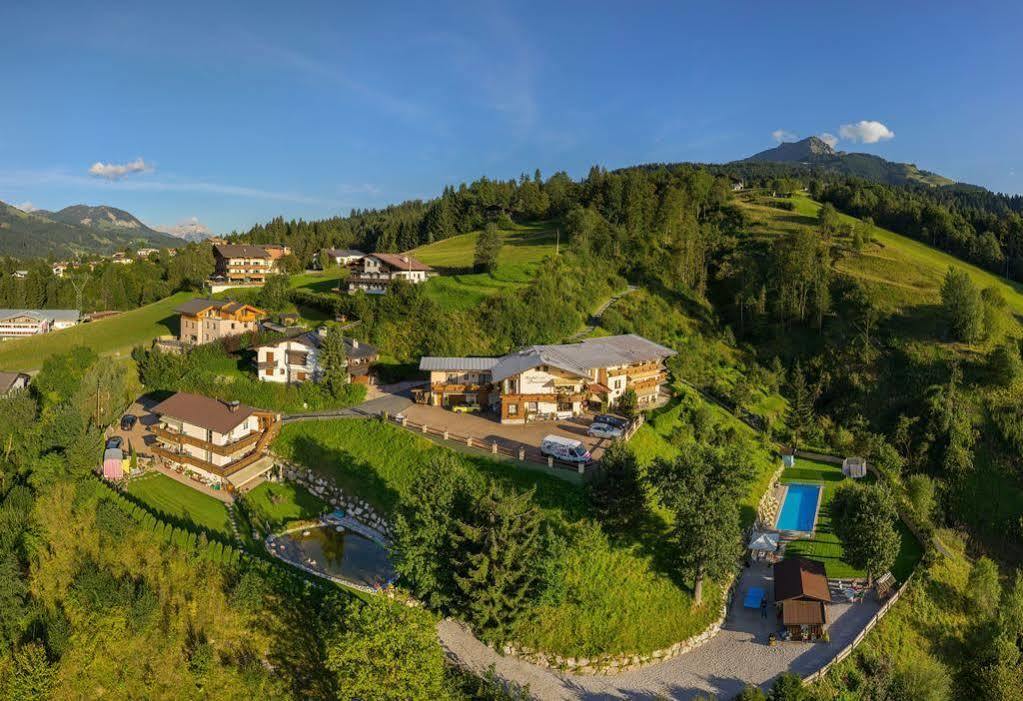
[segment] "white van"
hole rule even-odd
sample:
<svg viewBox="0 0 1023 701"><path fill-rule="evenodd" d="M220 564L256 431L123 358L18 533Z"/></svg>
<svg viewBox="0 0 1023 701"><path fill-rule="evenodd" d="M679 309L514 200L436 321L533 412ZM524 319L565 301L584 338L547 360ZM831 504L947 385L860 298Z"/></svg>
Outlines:
<svg viewBox="0 0 1023 701"><path fill-rule="evenodd" d="M588 463L591 459L591 455L582 442L572 439L552 434L545 437L542 442L540 448L541 453L546 456L551 456L559 460L576 463Z"/></svg>

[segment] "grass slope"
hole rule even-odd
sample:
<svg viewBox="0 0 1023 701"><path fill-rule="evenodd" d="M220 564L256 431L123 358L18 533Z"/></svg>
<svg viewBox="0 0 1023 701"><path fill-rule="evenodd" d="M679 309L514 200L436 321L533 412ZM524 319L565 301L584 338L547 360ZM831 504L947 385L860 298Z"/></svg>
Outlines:
<svg viewBox="0 0 1023 701"><path fill-rule="evenodd" d="M722 597L719 586L706 586L703 606L693 608L688 583L681 583L656 563L665 561L660 550L663 532L633 534L614 543L584 518L589 514L582 488L563 480L502 462L454 452L407 431L376 421L335 420L285 425L273 448L283 457L303 464L388 513L397 505L418 472L431 469L433 459L451 459L463 464L472 478L498 480L521 489L536 488L535 499L557 531L567 538L542 573L546 584L543 595L525 612L515 637L521 644L562 654L590 656L607 652L651 652L703 630L715 618Z"/></svg>
<svg viewBox="0 0 1023 701"><path fill-rule="evenodd" d="M498 268L492 273L472 273L472 269L476 242L481 232L467 233L413 249L411 255L433 267L441 274L427 282L425 288L426 294L443 307L451 309L470 309L484 299L504 289L523 286L531 281L537 264L555 251L556 232L553 222L540 222L531 224L517 224L512 228L501 231L503 243L498 259Z"/></svg>
<svg viewBox="0 0 1023 701"><path fill-rule="evenodd" d="M261 521L270 531L282 528L291 521L315 518L329 508L328 504L300 486L289 483L272 483L264 482L244 496L245 504L254 519Z"/></svg>
<svg viewBox="0 0 1023 701"><path fill-rule="evenodd" d="M228 514L224 504L216 499L178 482L162 474L154 473L129 482L126 490L141 500L158 512L179 518L227 535L231 534Z"/></svg>
<svg viewBox="0 0 1023 701"><path fill-rule="evenodd" d="M150 341L158 336L177 333L178 323L174 308L197 295L189 292L181 292L149 305L105 319L42 335L0 343L0 370L34 370L40 367L45 359L52 355L65 352L76 345L86 345L101 354L128 354L133 346Z"/></svg>

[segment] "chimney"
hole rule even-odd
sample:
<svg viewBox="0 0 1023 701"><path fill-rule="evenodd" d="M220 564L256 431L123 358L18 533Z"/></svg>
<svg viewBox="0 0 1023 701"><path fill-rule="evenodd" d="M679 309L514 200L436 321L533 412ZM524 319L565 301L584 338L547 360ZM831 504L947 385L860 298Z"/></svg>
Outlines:
<svg viewBox="0 0 1023 701"><path fill-rule="evenodd" d="M228 406L229 410L233 413L237 412L240 404L238 400L233 400L228 402Z"/></svg>

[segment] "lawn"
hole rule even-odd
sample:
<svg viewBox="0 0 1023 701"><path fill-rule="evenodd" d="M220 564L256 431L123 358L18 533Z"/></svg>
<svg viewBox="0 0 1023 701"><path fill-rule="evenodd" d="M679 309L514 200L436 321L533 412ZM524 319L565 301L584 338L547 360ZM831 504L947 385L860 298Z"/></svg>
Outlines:
<svg viewBox="0 0 1023 701"><path fill-rule="evenodd" d="M291 483L274 483L264 482L245 495L244 501L253 518L263 523L268 530L275 531L285 527L289 522L315 518L330 508L328 504L302 487Z"/></svg>
<svg viewBox="0 0 1023 701"><path fill-rule="evenodd" d="M174 309L183 302L196 296L195 292L180 292L152 304L105 319L80 325L67 329L23 339L7 341L0 344L0 370L37 370L49 356L67 351L76 345L84 345L103 355L116 354L127 355L135 345L144 344L161 335L176 335L178 331L178 321Z"/></svg>
<svg viewBox="0 0 1023 701"><path fill-rule="evenodd" d="M693 608L689 583L678 582L663 556L663 530L635 533L613 542L586 517L588 509L583 489L560 479L484 457L454 452L398 427L373 420L333 420L285 425L273 448L282 456L307 466L388 514L408 490L415 475L430 468L434 460L451 460L465 468L467 480L498 480L521 489L536 488L535 498L554 530L562 535L549 562L540 564L545 584L542 594L525 609L513 637L521 644L573 657L622 652L645 653L677 642L703 630L717 616L723 592L713 583L706 587L704 604Z"/></svg>
<svg viewBox="0 0 1023 701"><path fill-rule="evenodd" d="M516 225L512 228L501 231L503 243L498 259L498 268L492 273L473 273L472 269L475 246L480 232L467 233L413 249L411 255L435 268L440 274L427 282L423 288L429 297L446 309L470 309L484 299L504 289L524 286L532 280L537 266L543 259L554 253L556 238L555 224L549 221L531 224Z"/></svg>
<svg viewBox="0 0 1023 701"><path fill-rule="evenodd" d="M784 483L816 483L824 487L814 538L791 541L786 548L786 556L799 555L825 563L828 578L843 578L864 577L866 573L843 561L843 548L833 530L830 513L830 505L835 489L845 478L839 465L798 458L793 468L785 469L780 480ZM891 573L900 581L905 581L923 554L921 545L900 519L897 524L902 540L901 549Z"/></svg>
<svg viewBox="0 0 1023 701"><path fill-rule="evenodd" d="M156 512L172 516L227 535L231 535L229 518L226 508L222 502L160 473L154 473L128 482L127 491L148 505Z"/></svg>

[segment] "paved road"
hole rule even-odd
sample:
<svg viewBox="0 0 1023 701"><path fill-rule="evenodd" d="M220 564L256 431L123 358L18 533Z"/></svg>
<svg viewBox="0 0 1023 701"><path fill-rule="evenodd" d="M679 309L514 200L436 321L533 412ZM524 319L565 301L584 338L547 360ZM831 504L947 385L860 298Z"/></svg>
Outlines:
<svg viewBox="0 0 1023 701"><path fill-rule="evenodd" d="M492 665L498 677L522 686L528 685L531 693L541 700L583 699L587 701L618 699L694 699L711 694L730 699L749 683L767 685L780 673L790 671L805 676L819 669L855 638L880 607L874 602L832 605L831 643L785 643L770 647L766 643L767 634L776 627L773 621L762 619L759 612L742 609L742 596L750 586L765 586L773 592L769 569L755 566L744 571L742 582L721 632L704 645L682 656L638 670L614 676L586 676L564 675L514 658L504 657L484 645L457 621L445 620L438 624L438 634L448 655L457 662L481 673Z"/></svg>
<svg viewBox="0 0 1023 701"><path fill-rule="evenodd" d="M343 409L285 415L284 423L309 420L343 418L364 418L378 416L384 411L393 416L411 405L410 389L422 383L418 381L411 381L370 388L367 400L356 406Z"/></svg>

